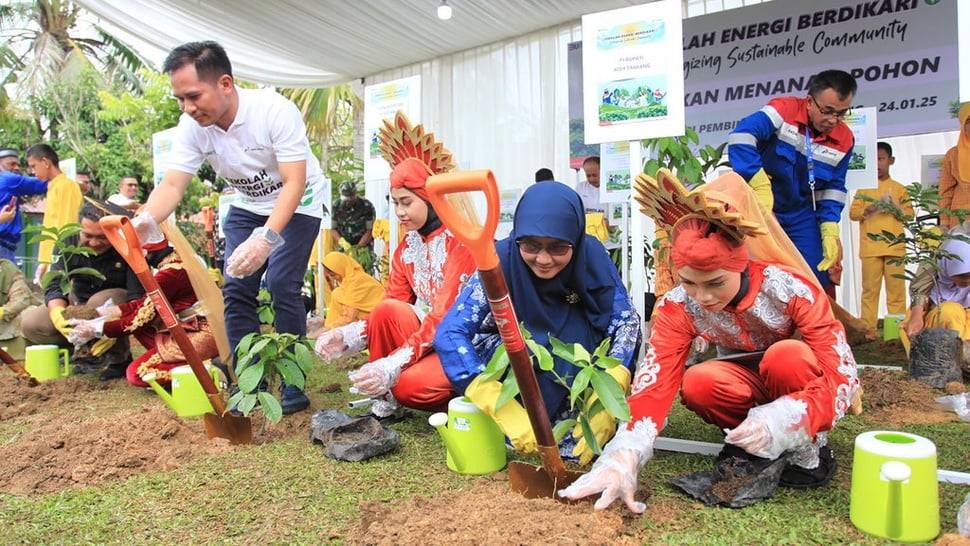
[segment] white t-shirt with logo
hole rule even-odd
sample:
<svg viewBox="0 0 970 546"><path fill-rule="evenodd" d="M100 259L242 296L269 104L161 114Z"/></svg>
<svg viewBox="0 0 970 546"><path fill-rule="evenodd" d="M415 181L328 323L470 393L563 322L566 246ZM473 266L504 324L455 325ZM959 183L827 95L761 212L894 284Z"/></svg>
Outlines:
<svg viewBox="0 0 970 546"><path fill-rule="evenodd" d="M319 162L310 149L301 113L293 103L275 91L237 88L239 105L234 121L226 132L214 124L203 128L187 114L182 114L174 141L169 168L195 175L204 160L210 164L218 176L224 178L240 195L232 205L263 216L269 216L284 185L277 164L302 160L306 162L306 190L295 212L321 219L326 198L322 194L325 181Z"/></svg>

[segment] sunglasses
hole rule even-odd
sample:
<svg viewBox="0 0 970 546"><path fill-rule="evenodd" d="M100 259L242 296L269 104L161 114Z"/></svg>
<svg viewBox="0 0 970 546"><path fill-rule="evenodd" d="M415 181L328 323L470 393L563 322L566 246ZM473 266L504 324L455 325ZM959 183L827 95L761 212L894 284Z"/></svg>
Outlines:
<svg viewBox="0 0 970 546"><path fill-rule="evenodd" d="M543 245L531 240L523 239L519 239L515 241L521 252L532 255L536 255L540 253L544 250L551 256L565 256L574 246L568 243L554 243L547 245Z"/></svg>

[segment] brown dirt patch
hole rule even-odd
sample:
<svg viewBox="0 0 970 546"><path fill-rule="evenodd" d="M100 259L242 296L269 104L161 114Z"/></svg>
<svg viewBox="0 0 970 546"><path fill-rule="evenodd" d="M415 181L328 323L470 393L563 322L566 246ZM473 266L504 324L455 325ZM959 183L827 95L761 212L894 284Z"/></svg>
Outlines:
<svg viewBox="0 0 970 546"><path fill-rule="evenodd" d="M79 319L86 320L95 319L100 316L96 308L91 306L83 305L68 305L64 311L64 317L67 319Z"/></svg>
<svg viewBox="0 0 970 546"><path fill-rule="evenodd" d="M419 495L402 502L364 502L360 504L361 518L345 537L347 544L362 545L384 545L438 543L446 542L452 545L505 544L554 544L627 545L638 544L631 536L631 522L622 515L627 510L621 503L604 511L591 511L590 503L564 504L551 499L527 499L510 490L503 473L496 476L477 479L467 490L446 492L432 499ZM651 518L655 517L655 507L651 507Z"/></svg>
<svg viewBox="0 0 970 546"><path fill-rule="evenodd" d="M900 372L869 368L859 369L859 377L864 393L862 397L864 410L871 419L889 427L898 427L905 424L918 424L939 423L959 420L958 415L938 409L935 398L945 395L942 391L934 389L908 377L905 372Z"/></svg>
<svg viewBox="0 0 970 546"><path fill-rule="evenodd" d="M187 423L165 408L145 406L103 418L91 419L79 412L65 411L43 417L46 422L36 419L29 431L0 447L0 492L16 494L42 493L102 483L153 470L171 470L189 460L230 450L229 442L207 440L200 426Z"/></svg>
<svg viewBox="0 0 970 546"><path fill-rule="evenodd" d="M171 470L188 462L236 449L224 439L206 439L204 424L201 419L182 420L157 399L150 404L138 403L120 411L116 408L106 408L106 391L113 389L134 389L120 382L100 382L90 377L74 376L29 387L26 381L4 372L0 377L0 419L8 422L15 420L23 423L25 431L4 440L0 448L0 492L16 494L42 493L103 483L146 472ZM269 443L283 438L306 437L314 407L275 424L268 422L260 415L253 418L254 444Z"/></svg>

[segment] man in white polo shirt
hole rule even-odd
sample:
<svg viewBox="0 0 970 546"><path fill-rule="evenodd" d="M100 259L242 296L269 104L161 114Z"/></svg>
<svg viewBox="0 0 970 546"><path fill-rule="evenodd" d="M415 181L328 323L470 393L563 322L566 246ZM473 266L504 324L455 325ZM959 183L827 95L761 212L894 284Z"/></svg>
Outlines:
<svg viewBox="0 0 970 546"><path fill-rule="evenodd" d="M213 41L185 43L171 51L163 65L182 111L167 173L146 200L145 212L134 219L144 243L153 221L160 221L171 214L204 160L243 197L232 204L223 227L226 237L225 322L232 351L246 334L259 331L257 296L263 274L274 305L276 332L306 335L306 318L301 291L314 236L318 232L326 196L322 195L325 179L309 145L301 113L291 101L271 90L242 89L235 86L230 62L223 47ZM308 408L308 397L293 384L283 387L281 401L284 415Z"/></svg>

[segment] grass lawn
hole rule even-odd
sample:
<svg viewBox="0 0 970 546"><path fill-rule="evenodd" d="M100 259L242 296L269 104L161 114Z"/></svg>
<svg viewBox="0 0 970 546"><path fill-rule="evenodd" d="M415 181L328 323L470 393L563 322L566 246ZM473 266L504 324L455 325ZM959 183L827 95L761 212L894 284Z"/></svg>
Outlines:
<svg viewBox="0 0 970 546"><path fill-rule="evenodd" d="M26 495L0 493L0 543L47 544L300 544L345 543L361 516L361 503L379 502L390 509L409 510L416 495L432 498L441 493L474 489L482 478L454 474L445 467L443 445L421 411L393 426L403 440L399 451L357 464L325 459L319 446L309 443L306 428L286 426L286 420L307 419L308 415L284 417L276 437L261 444L229 449L214 455L192 457L173 470L148 471L90 486ZM840 466L833 483L818 491L779 490L774 498L742 510L707 507L686 497L666 482L673 477L711 468L713 457L659 452L644 469L639 480L652 490L645 515L624 518L620 534L628 544L887 544L855 529L849 519L849 494L853 440L858 433L886 427L866 414L846 417L829 436ZM954 421L940 423L903 425L896 428L931 438L937 444L940 468L970 472L970 422ZM71 408L102 417L139 405L162 406L162 401L150 393L118 383L90 395L90 401ZM309 379L314 408L346 408L346 402L356 397L345 392L349 383L343 366L317 364ZM722 434L676 404L663 436L717 442L722 441ZM44 419L58 419L57 400L51 400L49 412L0 421L0 445L14 443ZM970 487L940 484L941 533L955 533L957 511ZM441 543L480 544L483 537L452 537ZM452 506L444 517L457 517L476 506ZM322 392L322 386L338 382L341 392ZM592 511L591 505L583 504L562 509ZM503 525L501 514L495 514L494 525ZM617 514L625 514L625 508L613 507ZM570 543L560 537L555 543Z"/></svg>

